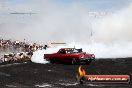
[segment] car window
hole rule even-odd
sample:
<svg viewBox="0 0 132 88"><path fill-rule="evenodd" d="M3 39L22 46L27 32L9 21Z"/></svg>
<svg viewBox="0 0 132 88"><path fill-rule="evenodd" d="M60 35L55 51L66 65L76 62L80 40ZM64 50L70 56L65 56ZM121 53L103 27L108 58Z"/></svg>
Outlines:
<svg viewBox="0 0 132 88"><path fill-rule="evenodd" d="M66 51L64 50L60 50L59 53L62 54L66 54Z"/></svg>

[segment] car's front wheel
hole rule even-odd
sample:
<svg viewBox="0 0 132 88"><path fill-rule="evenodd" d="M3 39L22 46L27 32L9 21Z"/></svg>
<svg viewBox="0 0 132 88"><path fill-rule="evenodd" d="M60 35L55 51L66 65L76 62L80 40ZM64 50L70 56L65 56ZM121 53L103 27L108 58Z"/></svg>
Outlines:
<svg viewBox="0 0 132 88"><path fill-rule="evenodd" d="M89 64L93 61L90 59L89 61L88 59L86 63Z"/></svg>
<svg viewBox="0 0 132 88"><path fill-rule="evenodd" d="M50 60L50 63L53 64L56 62L54 60Z"/></svg>

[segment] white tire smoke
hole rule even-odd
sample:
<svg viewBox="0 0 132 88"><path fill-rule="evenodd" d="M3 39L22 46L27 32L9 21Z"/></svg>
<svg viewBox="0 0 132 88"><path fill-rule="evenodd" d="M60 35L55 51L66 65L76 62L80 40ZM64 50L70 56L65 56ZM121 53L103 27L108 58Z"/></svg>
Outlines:
<svg viewBox="0 0 132 88"><path fill-rule="evenodd" d="M43 64L50 63L44 59L44 54L45 50L38 50L34 52L32 57L31 60L32 62L37 63L41 63Z"/></svg>

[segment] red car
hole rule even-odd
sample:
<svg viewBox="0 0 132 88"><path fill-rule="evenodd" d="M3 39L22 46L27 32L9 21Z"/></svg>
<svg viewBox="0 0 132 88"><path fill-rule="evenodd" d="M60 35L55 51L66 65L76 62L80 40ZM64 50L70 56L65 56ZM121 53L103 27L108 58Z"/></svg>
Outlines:
<svg viewBox="0 0 132 88"><path fill-rule="evenodd" d="M51 63L58 62L70 63L74 64L79 63L83 61L87 63L89 63L93 60L95 59L95 55L93 54L89 54L87 53L86 55L86 52L83 52L82 49L70 48L61 48L57 53L49 54L44 54L44 59L45 59L51 62Z"/></svg>

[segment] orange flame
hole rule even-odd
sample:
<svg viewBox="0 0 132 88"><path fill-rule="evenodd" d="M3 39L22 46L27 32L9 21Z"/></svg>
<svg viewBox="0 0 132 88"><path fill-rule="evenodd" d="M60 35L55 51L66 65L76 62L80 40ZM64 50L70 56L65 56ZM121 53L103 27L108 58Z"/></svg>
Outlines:
<svg viewBox="0 0 132 88"><path fill-rule="evenodd" d="M82 66L79 66L78 71L80 76L84 76L86 73L84 69L83 70Z"/></svg>

